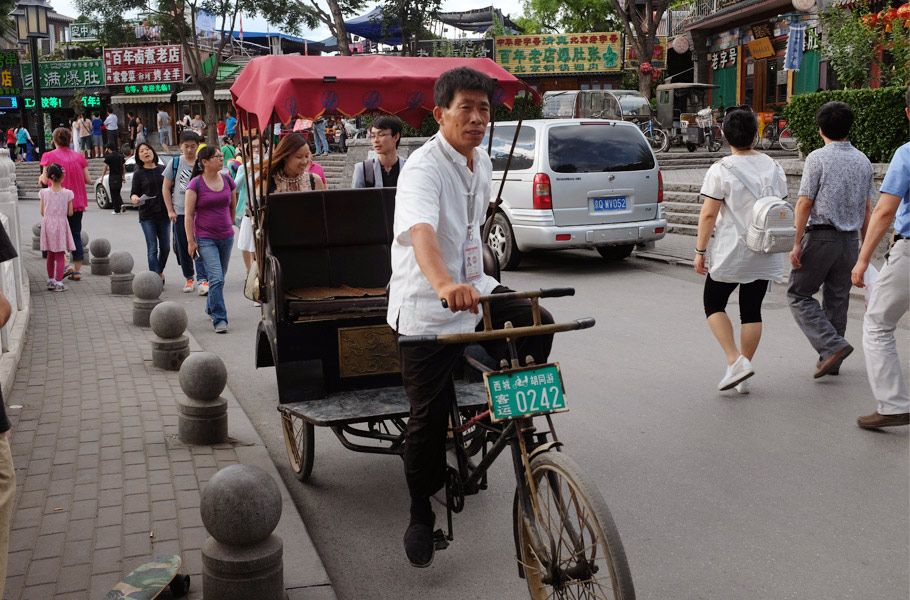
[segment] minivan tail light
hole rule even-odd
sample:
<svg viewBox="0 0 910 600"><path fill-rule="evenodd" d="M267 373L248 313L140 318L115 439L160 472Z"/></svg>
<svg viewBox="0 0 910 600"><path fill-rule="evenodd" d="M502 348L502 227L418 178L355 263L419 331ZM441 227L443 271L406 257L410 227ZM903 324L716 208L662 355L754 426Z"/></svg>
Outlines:
<svg viewBox="0 0 910 600"><path fill-rule="evenodd" d="M659 169L658 171L658 187L657 202L661 204L664 200L664 187L662 173Z"/></svg>
<svg viewBox="0 0 910 600"><path fill-rule="evenodd" d="M532 199L532 205L534 209L543 210L552 210L552 204L550 177L544 173L536 173L533 180Z"/></svg>

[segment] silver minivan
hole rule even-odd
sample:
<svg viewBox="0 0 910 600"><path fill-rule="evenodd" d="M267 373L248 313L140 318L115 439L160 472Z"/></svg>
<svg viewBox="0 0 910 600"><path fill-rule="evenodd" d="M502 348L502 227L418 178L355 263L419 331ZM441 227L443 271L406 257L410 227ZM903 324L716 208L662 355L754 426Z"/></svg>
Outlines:
<svg viewBox="0 0 910 600"><path fill-rule="evenodd" d="M573 119L540 119L524 121L521 125L502 195L503 201L493 220L488 241L504 269L516 268L524 253L529 251L580 248L596 249L605 259L615 260L628 257L636 245L664 238L667 224L661 203L663 199L662 178L654 153L636 124L620 121ZM518 122L495 123L491 155L493 170L493 195L498 192ZM481 148L489 148L489 130Z"/></svg>

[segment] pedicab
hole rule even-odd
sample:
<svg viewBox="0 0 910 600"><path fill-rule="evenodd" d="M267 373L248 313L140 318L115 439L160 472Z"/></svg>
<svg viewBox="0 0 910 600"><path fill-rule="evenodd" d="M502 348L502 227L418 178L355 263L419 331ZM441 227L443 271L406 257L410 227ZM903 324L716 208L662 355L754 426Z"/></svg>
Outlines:
<svg viewBox="0 0 910 600"><path fill-rule="evenodd" d="M714 117L712 109L708 106L707 95L710 90L719 87L711 84L693 83L671 83L658 85L655 91L657 100L657 118L661 126L666 132L671 146L684 145L691 153L703 144L711 153L720 150L723 138L721 130Z"/></svg>
<svg viewBox="0 0 910 600"><path fill-rule="evenodd" d="M398 337L386 321L395 196L395 188L349 189L270 194L262 179L248 182L258 269L257 289L263 312L256 332L256 367L275 367L278 386L278 407L291 470L301 482L309 481L314 467L315 427L329 428L346 449L373 454L403 455L409 405L402 386L398 345L430 341L425 337ZM631 576L616 526L597 488L563 452L551 416L566 408L559 364L521 364L514 351L514 339L592 327L593 318L553 324L541 324L537 299L574 294L574 290L564 288L482 298L487 316L500 298L528 297L536 315L532 326L493 330L489 325L479 333L432 337L432 342L465 344L465 360L456 381L457 406L450 407L448 446L451 456L445 488L447 531L435 531L436 548L443 549L453 538L452 514L463 510L465 497L487 488L487 468L502 451L510 448L518 484L513 501L513 523L519 575L527 580L531 598L557 597L634 598ZM327 113L349 117L383 111L416 126L433 108L433 85L441 73L463 65L481 71L496 80L495 100L511 107L518 92L535 93L491 60L450 58L269 56L252 59L230 89L242 137L299 115L312 119ZM495 339L506 340L513 355L498 365L477 343ZM492 252L484 253L484 269L498 278L498 265ZM490 393L511 386L512 395ZM542 427L535 426L534 417L546 420Z"/></svg>

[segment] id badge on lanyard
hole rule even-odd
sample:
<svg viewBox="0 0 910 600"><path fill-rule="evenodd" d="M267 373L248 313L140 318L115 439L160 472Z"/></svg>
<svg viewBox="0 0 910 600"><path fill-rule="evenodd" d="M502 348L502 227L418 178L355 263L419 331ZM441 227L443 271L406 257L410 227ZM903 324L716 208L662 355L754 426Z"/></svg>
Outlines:
<svg viewBox="0 0 910 600"><path fill-rule="evenodd" d="M463 244L463 266L466 281L473 282L481 279L483 272L482 254L480 240L474 238L474 213L477 178L476 174L469 180L463 173L459 164L444 150L437 146L438 150L448 158L454 165L466 190L467 226L466 238Z"/></svg>

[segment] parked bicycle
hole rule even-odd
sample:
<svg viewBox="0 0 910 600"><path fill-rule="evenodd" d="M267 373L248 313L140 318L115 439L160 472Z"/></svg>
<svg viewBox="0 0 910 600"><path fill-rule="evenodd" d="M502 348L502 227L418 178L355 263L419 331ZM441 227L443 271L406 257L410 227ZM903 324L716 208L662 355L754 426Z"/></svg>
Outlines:
<svg viewBox="0 0 910 600"><path fill-rule="evenodd" d="M768 150L772 148L775 142L784 150L792 151L796 149L798 145L798 140L793 134L789 127L786 126L786 120L779 116L774 116L771 123L765 126L758 141L760 146L764 150Z"/></svg>
<svg viewBox="0 0 910 600"><path fill-rule="evenodd" d="M639 123L639 127L652 148L656 152L662 152L668 150L670 141L669 137L654 118Z"/></svg>

